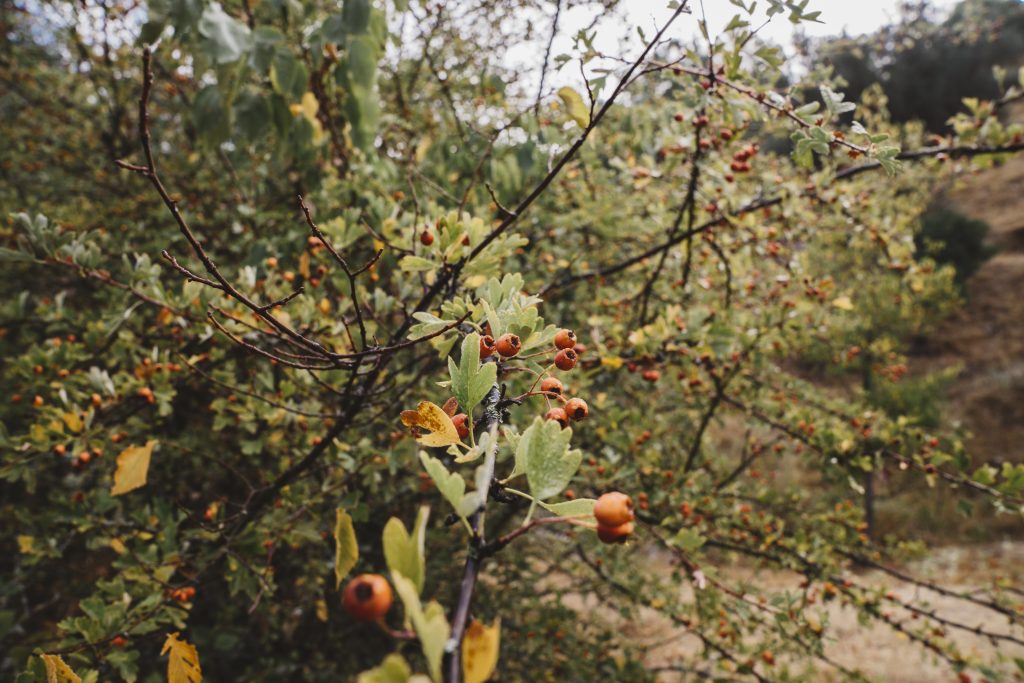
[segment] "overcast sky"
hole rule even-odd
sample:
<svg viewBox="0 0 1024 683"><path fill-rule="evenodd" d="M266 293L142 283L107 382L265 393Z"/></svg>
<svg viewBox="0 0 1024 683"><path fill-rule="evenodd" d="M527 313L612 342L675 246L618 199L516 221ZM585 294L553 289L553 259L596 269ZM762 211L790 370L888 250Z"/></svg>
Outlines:
<svg viewBox="0 0 1024 683"><path fill-rule="evenodd" d="M836 35L845 32L851 35L864 34L894 20L898 15L899 0L810 0L805 11L820 11L819 23L801 23L798 30L810 36ZM668 0L624 0L619 11L601 20L595 27L596 34L595 45L602 53L634 57L640 47L635 27L640 26L649 38L674 11L668 8ZM703 10L700 0L689 0L694 15L680 17L671 29L671 35L678 38L698 35L697 19L704 11L712 34L721 31L740 10L727 0L703 0ZM561 12L559 35L553 45L552 56L572 53L573 35L593 22L595 9L584 6ZM757 34L768 40L786 47L791 47L794 27L785 15L777 15ZM523 44L511 50L510 61L528 72L538 73L545 45ZM548 82L552 86L567 84L577 85L579 69L566 66ZM760 0L753 25L758 27L764 20L768 2ZM933 5L943 13L955 5L957 0L933 0Z"/></svg>

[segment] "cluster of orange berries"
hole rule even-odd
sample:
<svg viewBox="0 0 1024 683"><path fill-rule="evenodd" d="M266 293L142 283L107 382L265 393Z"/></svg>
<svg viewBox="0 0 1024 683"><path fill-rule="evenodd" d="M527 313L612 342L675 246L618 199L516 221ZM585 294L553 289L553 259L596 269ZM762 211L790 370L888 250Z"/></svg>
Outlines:
<svg viewBox="0 0 1024 683"><path fill-rule="evenodd" d="M594 515L598 524L597 533L600 540L605 543L622 543L633 533L635 516L632 497L620 492L609 492L599 497L594 507Z"/></svg>
<svg viewBox="0 0 1024 683"><path fill-rule="evenodd" d="M94 447L90 449L84 449L76 455L72 456L72 465L77 468L85 467L93 458L100 458L103 454L103 450L99 447ZM53 448L55 454L59 456L64 456L68 455L66 446L59 444Z"/></svg>
<svg viewBox="0 0 1024 683"><path fill-rule="evenodd" d="M566 427L570 421L581 421L589 417L589 407L585 400L576 397L568 399L564 397L565 388L563 383L555 377L547 377L542 380L540 387L541 393L549 398L553 397L563 402L562 406L553 407L545 414L545 419L558 422L562 427ZM572 370L576 365L580 356L585 349L582 344L578 343L576 335L572 330L560 329L554 337L554 345L557 350L554 360L554 365L559 369L565 371Z"/></svg>
<svg viewBox="0 0 1024 683"><path fill-rule="evenodd" d="M182 603L187 602L193 598L196 592L195 587L188 587L172 590L170 594L171 599L175 600Z"/></svg>

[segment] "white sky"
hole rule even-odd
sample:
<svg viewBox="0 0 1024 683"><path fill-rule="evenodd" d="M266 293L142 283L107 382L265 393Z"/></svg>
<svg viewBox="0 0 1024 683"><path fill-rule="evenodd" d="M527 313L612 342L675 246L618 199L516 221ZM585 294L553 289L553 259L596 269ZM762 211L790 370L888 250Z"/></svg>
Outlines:
<svg viewBox="0 0 1024 683"><path fill-rule="evenodd" d="M851 35L868 33L887 23L891 23L898 15L899 0L810 0L804 12L820 11L819 23L802 22L797 29L810 36L836 35L845 32ZM631 57L637 55L641 44L635 28L641 27L649 39L672 13L668 6L668 0L624 0L619 11L600 20L593 28L596 32L595 47L603 53ZM678 38L694 38L698 35L697 20L704 12L712 35L722 30L740 9L727 0L702 0L689 0L693 15L682 15L670 29L670 36ZM594 7L582 6L561 13L559 35L552 46L552 58L560 54L572 54L573 36L581 29L590 25L595 15ZM510 63L520 66L527 72L538 73L549 29L543 28L538 32L545 37L538 42L519 45L512 49L509 56ZM757 35L786 48L791 47L794 28L785 13L774 17ZM579 80L578 65L568 64L559 73L550 75L549 85L577 84ZM752 26L759 26L764 20L768 2L759 0ZM947 12L958 0L934 0L933 4L940 12ZM542 27L550 26L552 12L537 24ZM533 82L533 78L525 78L526 83Z"/></svg>

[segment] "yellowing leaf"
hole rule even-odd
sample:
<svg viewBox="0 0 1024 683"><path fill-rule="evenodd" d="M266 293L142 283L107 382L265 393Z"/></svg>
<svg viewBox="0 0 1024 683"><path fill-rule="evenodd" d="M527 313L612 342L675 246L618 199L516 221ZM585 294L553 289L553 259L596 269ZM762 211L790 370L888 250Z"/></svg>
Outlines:
<svg viewBox="0 0 1024 683"><path fill-rule="evenodd" d="M321 598L316 601L316 615L318 619L322 622L326 622L328 619L328 613L327 604L325 600Z"/></svg>
<svg viewBox="0 0 1024 683"><path fill-rule="evenodd" d="M194 646L178 638L179 633L175 632L167 636L160 654L162 656L169 653L167 675L169 683L200 683L202 676L197 649Z"/></svg>
<svg viewBox="0 0 1024 683"><path fill-rule="evenodd" d="M16 539L19 549L22 554L31 554L34 549L34 537L29 535L18 535Z"/></svg>
<svg viewBox="0 0 1024 683"><path fill-rule="evenodd" d="M74 412L69 412L64 414L63 415L63 419L69 430L74 433L77 433L81 431L83 426L82 422L78 414Z"/></svg>
<svg viewBox="0 0 1024 683"><path fill-rule="evenodd" d="M845 311L851 311L855 308L849 296L841 296L832 301L832 305L835 307Z"/></svg>
<svg viewBox="0 0 1024 683"><path fill-rule="evenodd" d="M402 411L401 420L404 425L416 428L430 432L419 437L416 441L428 447L441 447L461 443L455 426L450 417L444 412L442 408L428 401L423 401L418 404L416 411Z"/></svg>
<svg viewBox="0 0 1024 683"><path fill-rule="evenodd" d="M462 662L464 679L465 683L482 683L489 679L495 670L498 658L500 637L500 619L490 626L485 626L479 622L474 621L467 627L462 644Z"/></svg>
<svg viewBox="0 0 1024 683"><path fill-rule="evenodd" d="M339 507L336 511L336 522L334 532L334 537L336 545L335 563L334 568L336 580L336 588L340 587L342 581L355 565L359 557L358 547L351 516Z"/></svg>
<svg viewBox="0 0 1024 683"><path fill-rule="evenodd" d="M298 105L298 112L296 112L296 105L291 105L292 114L301 113L313 128L313 144L320 144L323 138L323 130L322 125L317 116L319 108L319 104L314 93L308 91L303 94L300 105Z"/></svg>
<svg viewBox="0 0 1024 683"><path fill-rule="evenodd" d="M44 663L47 676L47 683L59 683L63 682L72 683L81 683L81 679L62 659L59 655L54 655L44 654L40 656Z"/></svg>
<svg viewBox="0 0 1024 683"><path fill-rule="evenodd" d="M111 539L109 544L112 550L119 555L125 554L127 551L125 544L118 538Z"/></svg>
<svg viewBox="0 0 1024 683"><path fill-rule="evenodd" d="M590 119L589 110L585 104L580 94L576 92L573 88L566 86L558 90L557 94L564 104L566 112L577 124L581 128L585 128L589 125Z"/></svg>
<svg viewBox="0 0 1024 683"><path fill-rule="evenodd" d="M618 369L622 367L624 363L623 359L619 357L615 356L605 356L601 358L601 365L608 368L613 369Z"/></svg>
<svg viewBox="0 0 1024 683"><path fill-rule="evenodd" d="M111 491L111 495L115 496L124 494L145 485L152 452L158 441L150 440L143 446L130 446L120 453L117 458L117 468L114 475L114 484Z"/></svg>

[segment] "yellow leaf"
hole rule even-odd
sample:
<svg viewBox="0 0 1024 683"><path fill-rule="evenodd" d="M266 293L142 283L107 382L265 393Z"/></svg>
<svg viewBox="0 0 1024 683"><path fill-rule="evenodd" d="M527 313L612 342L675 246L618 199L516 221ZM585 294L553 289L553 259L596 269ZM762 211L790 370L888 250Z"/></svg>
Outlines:
<svg viewBox="0 0 1024 683"><path fill-rule="evenodd" d="M580 94L576 92L573 88L566 86L558 90L557 94L564 104L567 113L580 127L585 129L590 124L590 116L588 107L585 104Z"/></svg>
<svg viewBox="0 0 1024 683"><path fill-rule="evenodd" d="M498 658L500 637L500 619L490 626L485 626L479 622L474 621L467 627L462 644L462 662L464 679L465 683L482 683L490 678L495 670Z"/></svg>
<svg viewBox="0 0 1024 683"><path fill-rule="evenodd" d="M847 311L851 311L855 308L849 296L842 296L836 298L832 303L833 306L842 310Z"/></svg>
<svg viewBox="0 0 1024 683"><path fill-rule="evenodd" d="M310 257L308 251L303 251L299 259L298 269L303 278L308 280L310 276Z"/></svg>
<svg viewBox="0 0 1024 683"><path fill-rule="evenodd" d="M44 654L40 656L44 663L47 676L47 683L59 683L63 682L72 683L81 683L81 679L62 659L59 655L54 655Z"/></svg>
<svg viewBox="0 0 1024 683"><path fill-rule="evenodd" d="M34 537L29 535L18 535L16 539L19 549L22 554L31 554L34 549Z"/></svg>
<svg viewBox="0 0 1024 683"><path fill-rule="evenodd" d="M334 532L334 537L336 545L335 563L334 568L336 580L336 590L340 585L342 581L355 565L358 559L358 547L351 516L339 507L336 511L336 522Z"/></svg>
<svg viewBox="0 0 1024 683"><path fill-rule="evenodd" d="M109 544L112 550L119 555L123 555L128 551L125 545L119 538L114 538L110 540Z"/></svg>
<svg viewBox="0 0 1024 683"><path fill-rule="evenodd" d="M428 135L424 135L418 142L414 153L414 157L417 163L422 163L426 157L428 151L433 143L432 138Z"/></svg>
<svg viewBox="0 0 1024 683"><path fill-rule="evenodd" d="M82 429L83 425L81 420L77 413L73 412L68 412L63 415L63 419L69 430L74 433L79 433Z"/></svg>
<svg viewBox="0 0 1024 683"><path fill-rule="evenodd" d="M328 613L327 604L325 600L321 598L316 601L316 615L318 619L322 622L326 622L328 619Z"/></svg>
<svg viewBox="0 0 1024 683"><path fill-rule="evenodd" d="M622 358L614 356L605 356L601 358L601 364L603 367L607 367L611 369L618 369L622 367L624 362Z"/></svg>
<svg viewBox="0 0 1024 683"><path fill-rule="evenodd" d="M134 490L146 484L151 455L157 441L151 439L143 446L130 446L120 453L117 458L117 468L114 475L114 484L110 494L116 496Z"/></svg>
<svg viewBox="0 0 1024 683"><path fill-rule="evenodd" d="M169 683L199 683L203 679L197 650L194 646L178 638L179 633L175 632L167 636L160 654L162 656L169 653L167 675Z"/></svg>
<svg viewBox="0 0 1024 683"><path fill-rule="evenodd" d="M442 408L428 401L423 401L418 404L416 411L402 411L401 420L404 425L417 428L429 432L416 439L420 443L429 447L441 447L461 443L455 426L450 417L444 412Z"/></svg>

